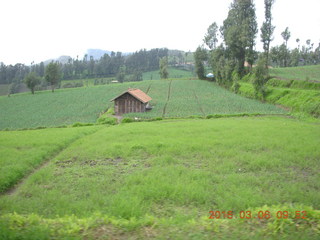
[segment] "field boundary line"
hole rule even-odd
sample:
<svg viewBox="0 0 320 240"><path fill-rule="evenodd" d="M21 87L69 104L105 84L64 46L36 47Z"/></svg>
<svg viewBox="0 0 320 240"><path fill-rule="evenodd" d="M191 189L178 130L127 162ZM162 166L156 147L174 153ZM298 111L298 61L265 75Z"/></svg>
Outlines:
<svg viewBox="0 0 320 240"><path fill-rule="evenodd" d="M194 95L198 104L199 108L205 118L206 115L200 103L197 95L194 89L193 91Z"/></svg>
<svg viewBox="0 0 320 240"><path fill-rule="evenodd" d="M163 109L163 113L162 116L164 119L166 112L166 108L168 103L170 99L171 93L171 89L172 81L171 79L169 85L168 89L168 93L167 100Z"/></svg>
<svg viewBox="0 0 320 240"><path fill-rule="evenodd" d="M149 91L152 85L152 84L151 82L146 91L146 93L147 95Z"/></svg>
<svg viewBox="0 0 320 240"><path fill-rule="evenodd" d="M20 179L13 185L6 190L0 193L0 196L8 195L12 195L16 193L16 192L22 184L23 185L27 180L27 179L43 168L49 165L50 162L63 151L69 147L72 144L78 140L91 135L99 131L101 129L97 129L97 130L79 137L72 140L68 143L61 149L54 153L49 157L44 159L42 163L41 163L33 169L27 174Z"/></svg>

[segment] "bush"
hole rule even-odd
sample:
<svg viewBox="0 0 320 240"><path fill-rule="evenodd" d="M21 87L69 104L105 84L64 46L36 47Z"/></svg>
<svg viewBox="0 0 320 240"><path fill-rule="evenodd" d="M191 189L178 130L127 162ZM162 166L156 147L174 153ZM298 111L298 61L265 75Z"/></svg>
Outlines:
<svg viewBox="0 0 320 240"><path fill-rule="evenodd" d="M95 124L91 123L85 123L77 122L73 124L72 127L77 127L88 126L92 126Z"/></svg>
<svg viewBox="0 0 320 240"><path fill-rule="evenodd" d="M123 118L121 122L122 123L129 123L134 122L134 119L130 118Z"/></svg>
<svg viewBox="0 0 320 240"><path fill-rule="evenodd" d="M111 107L107 110L106 114L111 115L115 115L114 107Z"/></svg>
<svg viewBox="0 0 320 240"><path fill-rule="evenodd" d="M250 82L251 80L251 73L249 73L244 76L243 77L241 80L241 81L246 82Z"/></svg>
<svg viewBox="0 0 320 240"><path fill-rule="evenodd" d="M72 88L83 87L83 82L74 82L76 83L69 82L71 83L66 83L62 85L62 88Z"/></svg>
<svg viewBox="0 0 320 240"><path fill-rule="evenodd" d="M117 123L117 119L113 117L102 117L101 119L100 117L97 121L98 124L103 124L112 125L116 125Z"/></svg>

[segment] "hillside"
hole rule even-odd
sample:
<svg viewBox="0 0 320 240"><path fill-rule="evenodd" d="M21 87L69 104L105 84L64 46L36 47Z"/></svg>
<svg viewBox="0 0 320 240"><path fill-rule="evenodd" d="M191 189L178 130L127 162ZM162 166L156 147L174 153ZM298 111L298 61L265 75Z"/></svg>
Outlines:
<svg viewBox="0 0 320 240"><path fill-rule="evenodd" d="M289 80L302 80L315 81L320 82L320 65L313 65L309 66L294 67L282 68L274 68L270 69L270 75L280 79Z"/></svg>
<svg viewBox="0 0 320 240"><path fill-rule="evenodd" d="M143 113L128 114L128 116L148 118L161 117L189 117L195 115L202 117L218 114L222 115L239 114L283 114L285 111L270 104L265 104L258 101L245 98L230 92L222 88L211 82L196 80L165 80L161 81L150 81L134 82L119 84L113 84L84 88L56 90L54 94L49 91L38 92L34 95L27 93L12 95L10 98L6 97L0 97L0 129L10 129L44 127L68 125L78 122L89 123L95 123L100 114L113 105L109 100L131 87L135 87L147 92L153 99L151 103L154 107L151 112Z"/></svg>

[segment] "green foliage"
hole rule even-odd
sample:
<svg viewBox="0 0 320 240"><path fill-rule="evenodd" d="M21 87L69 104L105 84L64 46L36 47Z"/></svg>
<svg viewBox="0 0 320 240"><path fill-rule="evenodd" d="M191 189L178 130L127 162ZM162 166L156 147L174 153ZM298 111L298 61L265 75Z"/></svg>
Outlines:
<svg viewBox="0 0 320 240"><path fill-rule="evenodd" d="M126 117L122 119L121 123L131 123L135 121L134 119L127 117Z"/></svg>
<svg viewBox="0 0 320 240"><path fill-rule="evenodd" d="M109 111L107 111L103 114L97 119L97 123L100 124L115 125L117 124L117 120L113 115L115 114L114 109L113 107L112 107L107 110Z"/></svg>
<svg viewBox="0 0 320 240"><path fill-rule="evenodd" d="M39 84L40 84L41 81L40 76L39 78L35 72L31 72L25 77L24 81L28 88L31 90L32 94L34 94L35 87Z"/></svg>
<svg viewBox="0 0 320 240"><path fill-rule="evenodd" d="M261 32L260 38L261 36L261 41L263 44L264 53L266 58L266 67L268 67L269 63L269 54L270 44L273 39L272 36L275 28L276 27L272 25L272 15L271 10L275 0L266 0L264 1L265 5L265 20L262 25L261 30L260 28Z"/></svg>
<svg viewBox="0 0 320 240"><path fill-rule="evenodd" d="M164 57L160 59L159 68L160 68L159 75L160 73L160 78L163 79L167 79L169 76L169 72L167 71L168 65L168 61L166 57Z"/></svg>
<svg viewBox="0 0 320 240"><path fill-rule="evenodd" d="M92 126L95 124L91 123L85 123L77 122L73 124L72 123L72 127L79 127L88 126Z"/></svg>
<svg viewBox="0 0 320 240"><path fill-rule="evenodd" d="M237 94L241 85L240 84L238 81L234 81L236 82L233 82L232 88L231 88L233 92L235 92Z"/></svg>
<svg viewBox="0 0 320 240"><path fill-rule="evenodd" d="M266 59L262 57L261 57L258 62L257 65L254 70L254 74L252 76L253 81L252 82L253 85L256 93L258 95L259 93L262 95L263 101L266 95L266 90L265 83L267 82L268 78L268 68L266 68Z"/></svg>
<svg viewBox="0 0 320 240"><path fill-rule="evenodd" d="M52 63L48 64L45 70L45 78L47 82L51 85L52 92L54 92L55 85L56 86L57 86L60 80L61 76L60 68L58 63L50 62Z"/></svg>
<svg viewBox="0 0 320 240"><path fill-rule="evenodd" d="M244 63L246 58L248 62L251 66L254 61L254 48L256 35L258 31L255 12L255 7L253 1L249 0L235 1L230 6L227 19L223 23L223 27L221 28L224 41L230 54L229 60L234 58L237 59L237 67L236 69L241 76L244 74Z"/></svg>
<svg viewBox="0 0 320 240"><path fill-rule="evenodd" d="M83 85L84 87L83 82L77 82L75 83L69 82L64 84L63 83L62 88L72 88L83 87Z"/></svg>
<svg viewBox="0 0 320 240"><path fill-rule="evenodd" d="M202 48L199 46L196 50L194 54L195 67L195 71L199 79L205 79L205 74L204 61L207 60L207 55L206 50Z"/></svg>
<svg viewBox="0 0 320 240"><path fill-rule="evenodd" d="M255 89L251 85L246 83L242 83L239 92L242 95L251 98L265 99L268 102L275 104L280 104L290 109L294 112L300 112L308 114L314 117L320 117L320 98L319 91L309 90L294 89L284 88L277 88L269 87L264 97L260 94L256 95Z"/></svg>
<svg viewBox="0 0 320 240"><path fill-rule="evenodd" d="M218 36L218 26L216 22L214 22L208 27L207 32L204 38L204 42L209 48L210 50L215 49L218 41L217 34Z"/></svg>
<svg viewBox="0 0 320 240"><path fill-rule="evenodd" d="M118 72L116 78L118 81L118 82L123 83L125 80L126 72L126 68L124 65L120 67Z"/></svg>

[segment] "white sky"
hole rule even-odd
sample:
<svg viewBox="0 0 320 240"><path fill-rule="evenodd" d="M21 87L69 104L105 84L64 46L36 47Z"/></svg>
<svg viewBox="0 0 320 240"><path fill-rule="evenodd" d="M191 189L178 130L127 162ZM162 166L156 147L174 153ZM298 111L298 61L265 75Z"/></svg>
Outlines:
<svg viewBox="0 0 320 240"><path fill-rule="evenodd" d="M166 47L170 49L177 49L187 51L194 51L198 45L202 44L202 40L208 26L215 21L220 25L227 16L229 6L233 0L87 0L0 0L0 7L1 11L0 18L1 27L0 48L0 60L6 64L13 64L19 62L29 64L33 61L38 62L51 58L56 58L63 55L77 56L82 57L88 48L93 48L125 52L132 52L144 48L148 49ZM281 32L288 26L291 32L290 47L296 47L296 38L300 38L303 43L309 38L317 46L320 41L320 0L276 0L273 9L273 24L277 25L272 45L282 44ZM264 0L255 0L258 24L260 29L264 16ZM262 44L257 37L257 49L262 50Z"/></svg>

